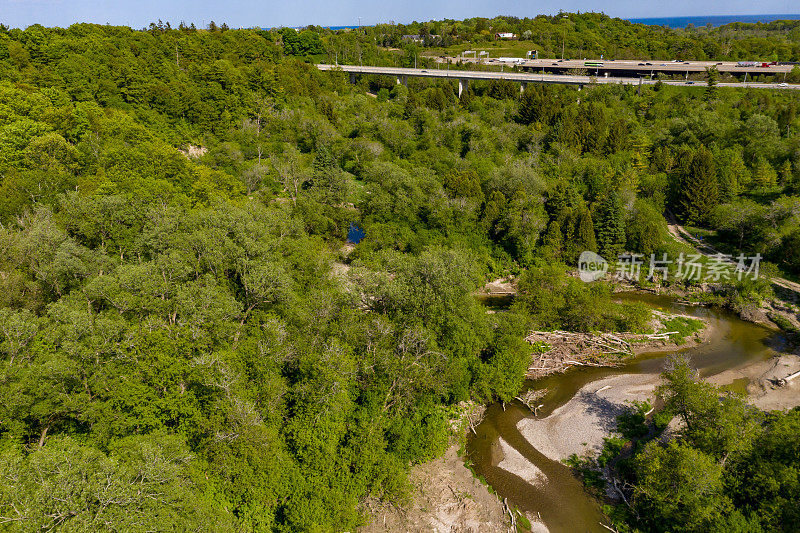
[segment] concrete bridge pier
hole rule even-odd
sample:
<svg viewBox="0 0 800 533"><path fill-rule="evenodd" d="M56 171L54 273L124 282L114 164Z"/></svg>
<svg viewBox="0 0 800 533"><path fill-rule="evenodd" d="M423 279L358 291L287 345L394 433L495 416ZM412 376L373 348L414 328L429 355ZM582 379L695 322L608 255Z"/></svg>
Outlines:
<svg viewBox="0 0 800 533"><path fill-rule="evenodd" d="M520 85L520 94L524 93L527 87L527 82L521 82Z"/></svg>
<svg viewBox="0 0 800 533"><path fill-rule="evenodd" d="M467 79L461 79L461 77L458 81L458 94L459 98L460 98L463 92L463 91L468 90L468 84L469 80Z"/></svg>
<svg viewBox="0 0 800 533"><path fill-rule="evenodd" d="M396 81L397 84L402 84L402 85L407 87L408 76L397 76Z"/></svg>

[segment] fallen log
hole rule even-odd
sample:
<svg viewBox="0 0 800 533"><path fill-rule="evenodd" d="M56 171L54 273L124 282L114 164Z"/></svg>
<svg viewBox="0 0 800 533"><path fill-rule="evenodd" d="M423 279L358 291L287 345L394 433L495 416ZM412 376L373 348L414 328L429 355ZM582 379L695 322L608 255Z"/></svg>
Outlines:
<svg viewBox="0 0 800 533"><path fill-rule="evenodd" d="M800 371L798 371L784 378L782 378L778 380L778 384L779 386L783 386L787 385L790 381L800 376Z"/></svg>
<svg viewBox="0 0 800 533"><path fill-rule="evenodd" d="M530 389L523 394L515 398L528 407L535 415L538 408L534 403L539 400L547 394L548 388L536 390Z"/></svg>

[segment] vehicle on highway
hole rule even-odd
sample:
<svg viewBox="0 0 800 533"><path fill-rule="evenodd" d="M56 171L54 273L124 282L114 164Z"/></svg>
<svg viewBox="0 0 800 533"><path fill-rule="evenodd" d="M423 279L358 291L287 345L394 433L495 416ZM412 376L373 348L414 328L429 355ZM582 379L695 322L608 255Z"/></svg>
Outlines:
<svg viewBox="0 0 800 533"><path fill-rule="evenodd" d="M780 87L788 87L789 85L788 83L784 82L777 85Z"/></svg>
<svg viewBox="0 0 800 533"><path fill-rule="evenodd" d="M687 85L692 85L696 82L691 81L687 81L686 84Z"/></svg>
<svg viewBox="0 0 800 533"><path fill-rule="evenodd" d="M584 66L589 67L602 67L604 66L603 62L595 61L588 61L584 63Z"/></svg>
<svg viewBox="0 0 800 533"><path fill-rule="evenodd" d="M645 65L650 66L654 65L653 64L649 62L648 62L646 63L645 64Z"/></svg>
<svg viewBox="0 0 800 533"><path fill-rule="evenodd" d="M645 63L638 63L637 67L638 66L645 66Z"/></svg>

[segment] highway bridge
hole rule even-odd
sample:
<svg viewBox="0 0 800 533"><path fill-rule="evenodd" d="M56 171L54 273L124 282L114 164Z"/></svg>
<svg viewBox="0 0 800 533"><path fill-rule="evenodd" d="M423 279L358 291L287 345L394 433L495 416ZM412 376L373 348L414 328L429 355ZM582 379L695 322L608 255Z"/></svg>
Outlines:
<svg viewBox="0 0 800 533"><path fill-rule="evenodd" d="M653 76L658 74L687 77L697 74L704 74L707 68L716 68L720 74L729 74L741 79L750 79L754 76L774 76L782 82L795 66L791 63L778 64L759 62L706 61L652 60L544 59L487 58L481 59L443 56L435 58L437 62L442 64L460 62L470 64L478 63L495 66L512 63L523 71L554 73L566 73L577 70L584 70L599 76L633 77L646 76ZM588 67L586 63L600 65Z"/></svg>
<svg viewBox="0 0 800 533"><path fill-rule="evenodd" d="M582 75L537 73L531 72L509 72L458 70L451 70L439 68L419 69L412 68L317 64L317 68L323 71L337 71L349 73L351 82L355 82L356 75L362 74L391 76L395 78L398 84L406 84L409 77L419 77L439 79L449 79L458 83L458 96L467 88L470 80L507 80L519 83L522 91L528 83L545 83L577 85L579 89L585 85L599 84L654 85L656 81L642 77L598 77ZM800 84L743 82L739 83L725 83L721 82L716 85L722 87L800 90ZM706 86L706 81L687 81L663 80L662 84L680 86Z"/></svg>

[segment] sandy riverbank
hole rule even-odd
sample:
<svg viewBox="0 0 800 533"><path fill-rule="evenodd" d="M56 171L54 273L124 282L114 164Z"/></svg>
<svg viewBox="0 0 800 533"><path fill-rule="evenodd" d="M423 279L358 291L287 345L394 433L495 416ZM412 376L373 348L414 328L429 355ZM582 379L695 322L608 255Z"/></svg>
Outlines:
<svg viewBox="0 0 800 533"><path fill-rule="evenodd" d="M543 419L525 418L518 423L517 428L531 445L551 460L561 461L573 454L581 455L587 452L596 453L601 450L603 439L616 428L616 417L624 411L630 401L642 401L651 397L660 380L657 374L623 374L591 382L579 390L572 399Z"/></svg>
<svg viewBox="0 0 800 533"><path fill-rule="evenodd" d="M633 401L653 400L655 389L661 381L657 374L623 374L591 382L580 389L571 400L543 419L522 419L517 427L526 439L538 450L550 459L560 461L574 454L582 455L587 452L595 454L602 449L603 439L616 429L616 418ZM763 410L788 409L800 405L800 377L781 387L775 384L776 380L800 370L800 356L784 354L764 361L759 361L709 377L707 381L718 386L729 385L744 378L748 380L747 390L752 404Z"/></svg>
<svg viewBox="0 0 800 533"><path fill-rule="evenodd" d="M739 368L732 369L710 377L707 381L718 386L731 384L741 380L747 380L746 389L750 403L765 411L790 409L800 405L800 378L797 378L779 387L778 381L800 370L800 355L783 354L767 360L758 362Z"/></svg>
<svg viewBox="0 0 800 533"><path fill-rule="evenodd" d="M543 486L547 481L546 475L535 465L509 444L501 437L498 440L503 458L497 465L497 467L518 476L530 484L536 486Z"/></svg>
<svg viewBox="0 0 800 533"><path fill-rule="evenodd" d="M528 483L535 486L542 487L549 481L544 472L510 445L502 438L498 439L503 458L497 465L497 467L519 477ZM548 529L543 522L535 516L528 514L527 517L531 524L531 533L547 533Z"/></svg>

